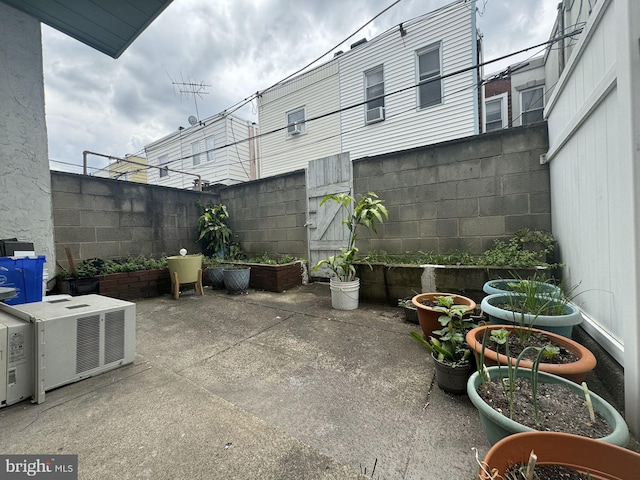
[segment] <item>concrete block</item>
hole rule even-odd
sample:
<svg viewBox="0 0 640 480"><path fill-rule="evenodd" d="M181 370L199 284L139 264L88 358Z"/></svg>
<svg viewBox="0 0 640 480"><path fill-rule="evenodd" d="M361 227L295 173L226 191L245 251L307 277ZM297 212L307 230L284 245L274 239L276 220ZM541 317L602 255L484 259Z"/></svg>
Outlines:
<svg viewBox="0 0 640 480"><path fill-rule="evenodd" d="M503 235L505 232L505 216L493 216L491 217L484 217L462 218L459 219L459 225L460 235L465 237L470 236L492 236Z"/></svg>
<svg viewBox="0 0 640 480"><path fill-rule="evenodd" d="M59 226L78 226L82 223L80 221L81 215L81 211L77 210L53 210L53 221L54 225Z"/></svg>
<svg viewBox="0 0 640 480"><path fill-rule="evenodd" d="M102 212L98 213L93 211L80 211L80 225L87 226L119 227L120 223L120 216L118 212Z"/></svg>
<svg viewBox="0 0 640 480"><path fill-rule="evenodd" d="M80 210L94 210L94 197L89 195L83 195L79 193L56 192L52 196L52 206L53 210L75 209Z"/></svg>
<svg viewBox="0 0 640 480"><path fill-rule="evenodd" d="M515 195L500 196L480 198L479 201L479 212L480 216L510 215L525 214L529 213L529 196L526 194L517 194Z"/></svg>
<svg viewBox="0 0 640 480"><path fill-rule="evenodd" d="M548 141L547 122L533 126L527 126L512 128L507 130L502 138L502 147L504 154L508 153L526 151L538 148L548 150Z"/></svg>
<svg viewBox="0 0 640 480"><path fill-rule="evenodd" d="M276 229L283 229L287 228L296 227L296 216L292 215L280 215L279 216L275 216L272 220Z"/></svg>
<svg viewBox="0 0 640 480"><path fill-rule="evenodd" d="M478 200L474 198L468 199L443 200L439 203L437 209L437 218L443 218L470 217L477 216L479 212Z"/></svg>
<svg viewBox="0 0 640 480"><path fill-rule="evenodd" d="M439 253L451 253L464 251L473 254L480 254L483 252L482 247L482 241L480 237L441 237L439 240Z"/></svg>
<svg viewBox="0 0 640 480"><path fill-rule="evenodd" d="M513 174L504 176L502 180L502 194L507 195L512 194L516 194L524 192L546 192L550 191L550 180L548 171L535 171L533 172L527 172L519 174Z"/></svg>
<svg viewBox="0 0 640 480"><path fill-rule="evenodd" d="M418 154L414 151L407 152L401 152L394 157L396 158L387 158L383 159L383 171L386 172L414 170L418 169Z"/></svg>
<svg viewBox="0 0 640 480"><path fill-rule="evenodd" d="M382 158L376 158L360 161L353 161L353 172L354 178L377 177L381 176L385 173L384 162Z"/></svg>
<svg viewBox="0 0 640 480"><path fill-rule="evenodd" d="M306 242L307 239L306 228L300 227L298 228L290 228L286 229L286 241L293 241Z"/></svg>
<svg viewBox="0 0 640 480"><path fill-rule="evenodd" d="M386 224L385 234L385 238L395 238L418 237L418 234L420 222L416 221L410 221L412 222L392 223Z"/></svg>
<svg viewBox="0 0 640 480"><path fill-rule="evenodd" d="M441 165L438 166L438 178L439 182L456 181L467 179L478 178L480 177L481 169L481 163L479 159L475 159L462 162L458 162Z"/></svg>
<svg viewBox="0 0 640 480"><path fill-rule="evenodd" d="M499 183L496 177L485 177L483 178L479 178L467 180L464 180L457 182L457 198L491 197L499 194L500 190Z"/></svg>
<svg viewBox="0 0 640 480"><path fill-rule="evenodd" d="M80 243L79 258L84 259L96 258L107 259L120 257L120 247L119 242L115 241L110 242L92 243Z"/></svg>
<svg viewBox="0 0 640 480"><path fill-rule="evenodd" d="M435 222L436 232L435 236L442 237L453 237L459 235L459 226L457 218L448 218L444 219L439 219Z"/></svg>
<svg viewBox="0 0 640 480"><path fill-rule="evenodd" d="M96 242L96 237L95 228L91 227L71 226L57 226L54 228L55 234L55 242L61 244L77 243Z"/></svg>
<svg viewBox="0 0 640 480"><path fill-rule="evenodd" d="M120 228L100 227L96 227L96 242L121 241L132 241L132 233L131 228L125 227Z"/></svg>
<svg viewBox="0 0 640 480"><path fill-rule="evenodd" d="M529 208L530 213L551 213L551 197L550 192L543 192L541 193L533 193L529 195Z"/></svg>
<svg viewBox="0 0 640 480"><path fill-rule="evenodd" d="M60 172L51 172L51 184L52 192L61 193L74 193L81 194L81 179L84 178L77 175Z"/></svg>
<svg viewBox="0 0 640 480"><path fill-rule="evenodd" d="M93 198L94 208L96 212L117 211L130 210L131 206L128 200L124 200L117 198L106 196L94 196Z"/></svg>
<svg viewBox="0 0 640 480"><path fill-rule="evenodd" d="M510 215L505 217L505 233L512 234L521 229L526 228L532 230L544 230L551 231L551 213L541 213L543 214L519 215Z"/></svg>
<svg viewBox="0 0 640 480"><path fill-rule="evenodd" d="M412 221L421 219L422 209L420 205L413 204L410 204L394 209L398 211L394 216L389 218L397 219L399 221Z"/></svg>

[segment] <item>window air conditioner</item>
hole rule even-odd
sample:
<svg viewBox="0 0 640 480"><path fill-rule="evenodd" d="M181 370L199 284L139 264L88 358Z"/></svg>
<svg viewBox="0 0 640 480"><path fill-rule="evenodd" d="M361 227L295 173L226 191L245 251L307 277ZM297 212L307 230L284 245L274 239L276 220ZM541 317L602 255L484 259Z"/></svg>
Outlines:
<svg viewBox="0 0 640 480"><path fill-rule="evenodd" d="M373 123L381 121L385 119L384 107L380 106L366 111L366 123Z"/></svg>
<svg viewBox="0 0 640 480"><path fill-rule="evenodd" d="M25 342L25 355L14 358L17 375L22 368L21 379L11 377L7 379L6 405L32 395L35 402L42 403L48 390L94 376L133 362L135 358L135 303L128 302L98 295L86 295L59 300L29 303L12 306L4 305L0 306L0 313L20 320L27 325L34 341ZM11 381L22 380L21 387L9 396ZM3 332L0 327L0 353L2 349ZM33 345L33 353L26 350L29 345ZM21 323L14 323L10 328L18 328ZM4 329L6 333L11 334L11 330ZM32 387L26 391L25 385ZM15 351L23 351L14 347Z"/></svg>
<svg viewBox="0 0 640 480"><path fill-rule="evenodd" d="M297 124L290 125L288 128L288 133L291 135L297 135L302 133L303 132L303 128L302 124L296 123Z"/></svg>

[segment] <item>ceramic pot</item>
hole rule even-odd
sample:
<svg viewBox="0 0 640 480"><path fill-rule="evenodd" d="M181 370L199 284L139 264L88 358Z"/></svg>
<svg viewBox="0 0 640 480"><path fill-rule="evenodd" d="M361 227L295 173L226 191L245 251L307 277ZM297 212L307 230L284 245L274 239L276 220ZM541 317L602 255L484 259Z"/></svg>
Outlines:
<svg viewBox="0 0 640 480"><path fill-rule="evenodd" d="M511 324L537 328L570 338L573 326L581 323L583 319L581 314L577 307L569 302L564 305L562 315L536 315L517 312L500 308L499 305L504 304L508 304L522 297L522 294L508 293L504 294L495 294L486 296L481 303L481 309L489 318L491 324ZM540 297L542 301L553 304L560 301L547 297Z"/></svg>
<svg viewBox="0 0 640 480"><path fill-rule="evenodd" d="M554 374L577 383L581 383L589 372L594 369L597 363L596 359L592 352L580 344L568 338L543 330L531 328L531 333L542 334L546 335L550 343L568 350L579 359L575 362L566 364L540 363L538 371ZM510 325L484 325L470 330L466 335L466 341L479 360L482 350L482 341L485 330L489 330L488 337L491 330L496 330L502 328L509 330L513 336L521 327ZM504 366L508 364L507 356L485 347L484 356L484 365L489 366L500 365ZM528 360L522 360L519 365L522 368L531 369L534 363ZM514 366L517 359L512 357L511 361Z"/></svg>
<svg viewBox="0 0 640 480"><path fill-rule="evenodd" d="M472 374L467 383L467 393L471 401L478 410L483 431L492 445L512 434L536 430L519 423L502 414L486 403L480 396L477 391L481 384L481 379L477 371ZM595 410L599 412L612 429L612 433L597 440L620 446L626 446L629 439L629 432L625 421L616 409L595 393L590 392L591 399ZM555 375L539 372L538 383L549 383L560 384L567 388L577 395L583 395L582 387L570 381ZM507 368L488 367L489 377L493 380L507 375ZM517 377L530 378L531 371L520 367L517 371Z"/></svg>
<svg viewBox="0 0 640 480"><path fill-rule="evenodd" d="M195 290L203 296L202 277L202 255L198 254L196 255L173 256L167 257L167 261L172 285L172 293L175 299L179 298L180 285L193 285Z"/></svg>
<svg viewBox="0 0 640 480"><path fill-rule="evenodd" d="M512 284L522 282L522 279L510 278L512 279L496 279L487 281L483 286L483 291L489 295L501 293L504 294L512 292L514 290L508 285ZM563 294L561 289L557 286L550 283L530 280L525 281L536 284L536 291L538 291L542 294L547 294L551 296L561 297Z"/></svg>
<svg viewBox="0 0 640 480"><path fill-rule="evenodd" d="M247 293L250 281L250 267L225 267L223 271L224 284L229 294L240 294Z"/></svg>
<svg viewBox="0 0 640 480"><path fill-rule="evenodd" d="M209 266L208 269L208 273L213 289L224 289L224 277L223 272L224 268L228 268L228 266Z"/></svg>
<svg viewBox="0 0 640 480"><path fill-rule="evenodd" d="M431 301L435 301L436 297L443 296L453 296L455 305L467 305L469 313L476 308L476 304L472 299L459 295L448 293L442 293L434 292L432 293L424 293L416 295L412 299L412 303L417 309L418 320L422 329L425 338L427 339L431 336L433 331L441 329L442 325L438 322L438 318L443 314L432 308L421 303L426 300Z"/></svg>
<svg viewBox="0 0 640 480"><path fill-rule="evenodd" d="M606 443L598 440L571 434L555 432L541 432L535 431L511 435L497 442L487 453L478 474L479 480L489 480L497 477L488 475L489 472L497 472L502 477L510 466L515 463L527 463L531 451L536 452L538 465L562 465L590 475L593 480L624 480L636 478L640 469L640 454L619 446Z"/></svg>

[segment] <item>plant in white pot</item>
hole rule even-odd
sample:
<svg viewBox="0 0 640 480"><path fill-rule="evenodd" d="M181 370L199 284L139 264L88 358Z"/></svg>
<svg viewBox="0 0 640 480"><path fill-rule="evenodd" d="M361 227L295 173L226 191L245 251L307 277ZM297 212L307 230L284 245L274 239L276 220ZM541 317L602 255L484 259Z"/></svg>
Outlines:
<svg viewBox="0 0 640 480"><path fill-rule="evenodd" d="M340 248L340 253L319 261L312 270L316 271L324 265L333 273L330 281L333 309L350 310L358 308L359 288L359 280L356 276L356 270L354 263L358 258L359 251L356 245L358 232L363 229L377 234L376 222L383 223L384 219L388 219L388 211L375 193L370 192L366 195L361 195L358 199L345 193L327 195L320 201L320 206L329 201L335 202L346 212L346 219L341 222L348 230L347 248Z"/></svg>

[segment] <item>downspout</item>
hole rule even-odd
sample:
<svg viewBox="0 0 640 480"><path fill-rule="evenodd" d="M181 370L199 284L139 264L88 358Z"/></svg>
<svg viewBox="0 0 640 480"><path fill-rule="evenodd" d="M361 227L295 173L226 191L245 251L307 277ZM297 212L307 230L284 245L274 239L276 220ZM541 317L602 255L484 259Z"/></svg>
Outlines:
<svg viewBox="0 0 640 480"><path fill-rule="evenodd" d="M476 20L476 0L472 0L470 11L471 19L472 61L472 65L480 65L479 61L478 34ZM474 96L474 132L476 135L480 133L479 120L480 111L479 102L479 97L480 93L476 92ZM481 87L479 81L479 71L480 67L472 70L472 79L473 83L479 90Z"/></svg>
<svg viewBox="0 0 640 480"><path fill-rule="evenodd" d="M558 23L560 32L559 33L562 37L559 42L558 59L558 63L559 71L558 76L562 75L565 65L565 45L564 32L565 28L564 9L563 2L558 4Z"/></svg>

